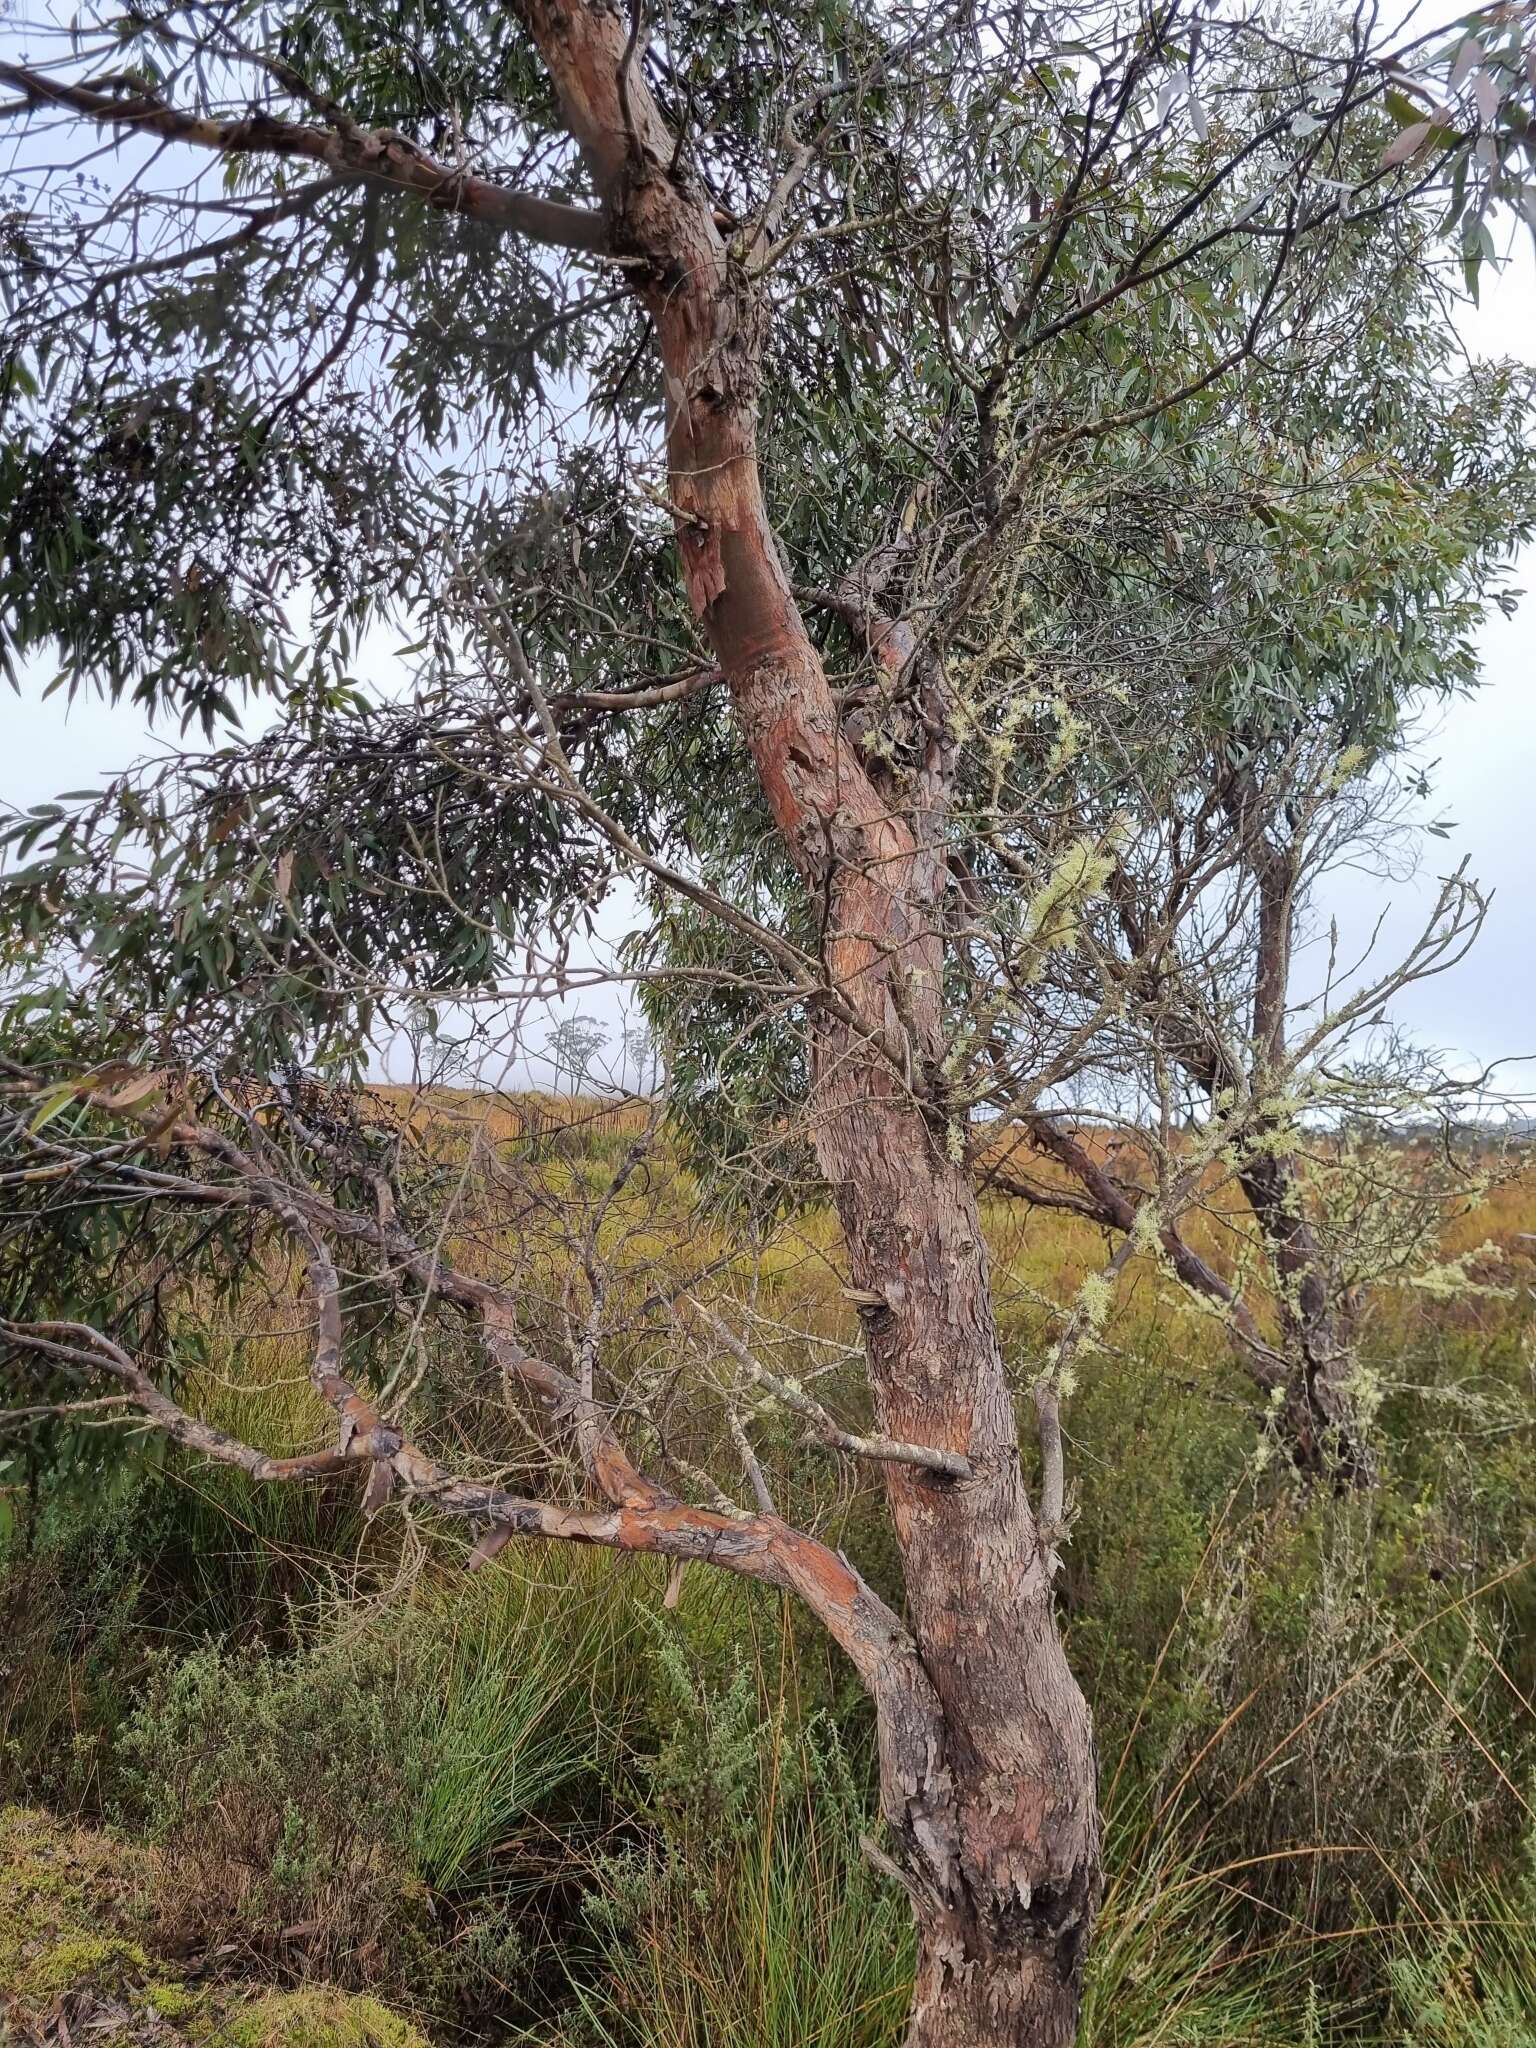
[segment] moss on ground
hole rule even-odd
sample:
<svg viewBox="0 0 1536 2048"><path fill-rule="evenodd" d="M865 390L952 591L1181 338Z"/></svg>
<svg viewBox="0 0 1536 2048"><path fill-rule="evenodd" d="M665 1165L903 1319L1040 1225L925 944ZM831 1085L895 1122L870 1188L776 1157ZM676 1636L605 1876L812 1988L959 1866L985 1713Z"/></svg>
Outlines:
<svg viewBox="0 0 1536 2048"><path fill-rule="evenodd" d="M140 1938L147 1899L144 1857L130 1845L62 1822L34 1809L0 1808L0 1996L13 2006L48 2007L78 1993L120 1996L140 1989L163 1975L152 1962Z"/></svg>
<svg viewBox="0 0 1536 2048"><path fill-rule="evenodd" d="M155 1866L145 1851L105 1833L75 1827L35 1809L0 1807L0 2045L15 2040L69 2042L85 2030L97 2048L325 2048L430 2048L423 2035L376 1999L317 1985L283 1993L232 1984L194 1990L153 1954Z"/></svg>
<svg viewBox="0 0 1536 2048"><path fill-rule="evenodd" d="M141 1946L116 1936L74 1933L49 1942L25 1962L15 1983L16 1996L26 2001L46 2003L80 1990L121 1993L143 1989L155 1978L154 1966Z"/></svg>
<svg viewBox="0 0 1536 2048"><path fill-rule="evenodd" d="M218 2029L219 2043L230 2048L429 2048L424 2036L370 1995L341 1992L329 1987L310 1987L296 1991L268 1995L229 2014Z"/></svg>

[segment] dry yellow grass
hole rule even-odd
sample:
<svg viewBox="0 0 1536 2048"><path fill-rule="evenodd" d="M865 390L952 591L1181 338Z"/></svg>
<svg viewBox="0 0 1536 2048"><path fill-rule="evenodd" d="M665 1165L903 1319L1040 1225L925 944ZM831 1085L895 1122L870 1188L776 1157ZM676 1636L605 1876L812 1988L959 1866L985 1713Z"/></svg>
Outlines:
<svg viewBox="0 0 1536 2048"><path fill-rule="evenodd" d="M492 1166L465 1173L447 1224L443 1247L466 1270L513 1286L527 1306L529 1342L567 1345L583 1304L581 1238L608 1185L621 1140L643 1132L648 1109L639 1102L380 1087L374 1097L428 1155ZM631 1180L603 1217L594 1245L607 1279L605 1355L619 1368L667 1343L667 1325L657 1306L700 1284L752 1300L755 1340L792 1373L822 1345L857 1351L858 1318L844 1295L839 1229L829 1205L816 1204L754 1236L700 1204L696 1184L660 1147L652 1170ZM214 1364L201 1377L205 1413L224 1426L276 1448L310 1448L327 1430L305 1374L309 1319L292 1274L273 1263L234 1316L220 1316ZM992 1194L981 1204L1004 1339L1023 1380L1041 1359L1084 1282L1105 1268L1115 1240L1079 1217ZM1536 1255L1536 1166L1528 1164L1445 1224L1446 1258L1494 1247L1473 1269L1489 1286L1446 1301L1408 1287L1382 1291L1373 1321L1398 1344L1426 1325L1488 1333L1516 1308ZM1230 1354L1224 1325L1210 1307L1191 1296L1155 1258L1140 1254L1120 1274L1103 1341L1112 1348L1176 1359L1181 1378L1225 1369ZM1213 1171L1203 1199L1185 1223L1188 1240L1225 1278L1240 1277L1261 1321L1271 1321L1249 1219L1234 1186Z"/></svg>

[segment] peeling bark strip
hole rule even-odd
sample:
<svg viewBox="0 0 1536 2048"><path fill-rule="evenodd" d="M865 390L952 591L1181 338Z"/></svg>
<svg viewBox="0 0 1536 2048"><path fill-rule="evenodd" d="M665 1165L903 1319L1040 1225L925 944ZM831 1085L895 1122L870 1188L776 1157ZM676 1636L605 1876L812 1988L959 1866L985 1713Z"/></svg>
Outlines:
<svg viewBox="0 0 1536 2048"><path fill-rule="evenodd" d="M882 1435L966 1459L972 1476L959 1481L907 1464L885 1469L913 1632L939 1712L896 1713L879 1697L884 1809L900 1849L921 1933L910 2048L1025 2042L1063 2048L1075 2032L1083 1955L1099 1886L1099 1830L1090 1719L1056 1632L1047 1555L1022 1483L1012 1394L1004 1372L973 1185L947 1158L904 1075L936 1071L941 1054L940 874L911 819L892 812L842 733L832 692L788 584L764 504L756 456L756 403L764 314L747 259L723 243L704 191L683 166L629 49L629 21L597 0L523 0L523 13L606 207L614 252L643 260L629 273L655 324L666 392L670 478L685 583L723 674L775 821L806 884L827 902L826 969L857 1023L824 1023L815 1050L814 1110L820 1163L834 1189L856 1287L876 1304L864 1314L869 1371ZM942 791L927 789L927 838Z"/></svg>

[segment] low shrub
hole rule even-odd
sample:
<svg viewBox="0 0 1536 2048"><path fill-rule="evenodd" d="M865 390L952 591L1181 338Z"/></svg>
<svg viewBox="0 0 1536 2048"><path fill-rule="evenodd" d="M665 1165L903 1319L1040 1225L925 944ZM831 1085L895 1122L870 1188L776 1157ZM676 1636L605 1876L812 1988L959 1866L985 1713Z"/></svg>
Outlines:
<svg viewBox="0 0 1536 2048"><path fill-rule="evenodd" d="M638 1667L625 1648L638 1588L605 1559L562 1548L449 1579L429 1558L413 1583L388 1600L329 1601L292 1619L280 1642L206 1643L185 1656L161 1652L114 1740L112 1809L157 1847L179 1902L177 1936L184 1944L233 1948L284 1982L379 1988L462 2019L517 1997L529 1957L523 1919L559 1914L573 1874L564 1841L602 1820L632 1707Z"/></svg>
<svg viewBox="0 0 1536 2048"><path fill-rule="evenodd" d="M281 1994L207 1976L194 1985L164 1955L175 1936L169 1875L151 1853L119 1836L69 1825L34 1809L0 1808L0 2041L100 2041L107 2048L429 2048L425 2036L376 1998L323 1986Z"/></svg>
<svg viewBox="0 0 1536 2048"><path fill-rule="evenodd" d="M398 1979L401 1944L425 1917L426 1897L406 1858L408 1792L389 1661L369 1645L332 1641L286 1656L255 1645L229 1650L211 1643L183 1658L162 1658L120 1738L117 1800L121 1817L139 1824L162 1855L178 1905L177 1938L189 1946L236 1944L282 1969L359 1986Z"/></svg>
<svg viewBox="0 0 1536 2048"><path fill-rule="evenodd" d="M910 1917L905 1897L881 1877L860 1848L871 1814L831 1723L794 1721L781 1667L776 1689L743 1660L721 1687L696 1684L678 1636L662 1637L653 1660L671 1715L669 1732L646 1770L650 1793L642 1840L597 1864L586 1909L591 1953L571 1977L577 2013L559 2039L606 2048L888 2048L903 2027L912 1967Z"/></svg>

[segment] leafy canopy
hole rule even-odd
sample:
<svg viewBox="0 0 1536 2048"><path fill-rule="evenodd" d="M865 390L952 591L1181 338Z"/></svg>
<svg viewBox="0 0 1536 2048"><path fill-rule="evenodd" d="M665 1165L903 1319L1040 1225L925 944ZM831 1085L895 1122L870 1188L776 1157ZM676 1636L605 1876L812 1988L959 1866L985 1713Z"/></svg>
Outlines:
<svg viewBox="0 0 1536 2048"><path fill-rule="evenodd" d="M621 869L648 881L671 915L728 918L731 1000L781 1018L815 971L815 906L800 902L680 587L660 437L662 388L641 311L515 10L289 4L261 9L86 10L66 39L31 31L7 76L20 129L0 270L9 318L0 445L0 612L8 661L49 650L65 688L100 688L212 733L248 693L277 699L276 726L14 821L0 947L26 970L28 1016L80 1017L111 1046L262 1066L297 1056L353 1060L402 1004L505 994L531 937L552 930L553 964ZM678 142L675 174L702 180L763 313L762 456L779 540L866 754L906 802L913 709L871 685L863 617L873 602L914 624L924 656L949 664L962 713L956 853L1005 902L1059 857L1029 821L1092 778L1097 808L1204 773L1212 744L1258 745L1316 718L1368 752L1390 745L1405 697L1471 680L1470 632L1500 556L1530 522L1521 389L1507 371L1455 378L1435 235L1522 200L1526 73L1518 23L1387 49L1364 21L1271 33L1198 7L1095 4L1025 18L1015 7L836 0L726 9L680 0L644 23L636 55ZM404 636L416 680L403 700L369 680L377 650ZM1404 142L1403 103L1446 94L1429 134ZM357 138L388 153L389 176L356 174ZM570 778L550 774L551 724Z"/></svg>

